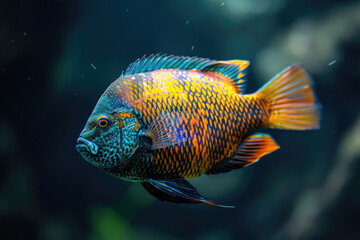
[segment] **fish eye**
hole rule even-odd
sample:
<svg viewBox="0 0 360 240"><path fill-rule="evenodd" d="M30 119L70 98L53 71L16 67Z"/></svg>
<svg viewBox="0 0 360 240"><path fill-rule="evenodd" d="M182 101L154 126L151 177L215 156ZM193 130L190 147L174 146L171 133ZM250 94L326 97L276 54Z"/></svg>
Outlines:
<svg viewBox="0 0 360 240"><path fill-rule="evenodd" d="M98 118L97 121L97 126L102 129L104 129L108 127L110 123L110 119L109 118L105 116L102 116Z"/></svg>

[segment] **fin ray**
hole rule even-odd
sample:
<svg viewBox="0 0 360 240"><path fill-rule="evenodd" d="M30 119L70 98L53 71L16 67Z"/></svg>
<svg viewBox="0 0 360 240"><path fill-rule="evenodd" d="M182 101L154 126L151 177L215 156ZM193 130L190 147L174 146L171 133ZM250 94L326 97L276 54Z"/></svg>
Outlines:
<svg viewBox="0 0 360 240"><path fill-rule="evenodd" d="M142 182L142 184L149 193L157 198L162 201L166 201L180 203L204 203L220 207L229 208L233 208L233 206L220 205L213 202L200 195L198 191L188 182L182 178L167 180L158 180L150 179L146 182Z"/></svg>
<svg viewBox="0 0 360 240"><path fill-rule="evenodd" d="M187 140L187 131L183 126L185 123L183 118L181 112L173 112L160 115L151 123L149 128L144 135L152 139L152 149L157 149L164 148L169 146L178 144Z"/></svg>
<svg viewBox="0 0 360 240"><path fill-rule="evenodd" d="M191 57L177 56L162 54L153 54L148 57L143 56L142 58L138 59L133 63L129 65L127 69L120 75L123 76L136 74L148 72L161 69L170 69L193 70L198 70L203 71L214 72L222 75L231 80L234 84L239 93L244 93L246 85L246 69L249 64L249 61L243 60L238 60L220 61L212 60L205 58Z"/></svg>
<svg viewBox="0 0 360 240"><path fill-rule="evenodd" d="M320 105L317 101L312 86L312 81L310 77L302 66L298 64L299 65L294 65L287 68L278 74L255 93L264 98L268 105L269 119L265 125L268 127L283 129L301 130L316 129L320 127Z"/></svg>
<svg viewBox="0 0 360 240"><path fill-rule="evenodd" d="M251 135L244 139L244 140L237 150L233 157L223 162L221 162L208 172L206 174L216 174L230 171L236 169L248 166L258 161L261 157L274 151L278 149L279 147L275 141L269 135L262 133L256 133Z"/></svg>

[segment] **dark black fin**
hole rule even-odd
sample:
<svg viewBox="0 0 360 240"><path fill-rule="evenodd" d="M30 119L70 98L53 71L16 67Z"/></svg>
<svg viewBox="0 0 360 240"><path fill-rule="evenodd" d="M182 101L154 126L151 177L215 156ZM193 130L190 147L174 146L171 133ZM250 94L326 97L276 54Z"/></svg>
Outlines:
<svg viewBox="0 0 360 240"><path fill-rule="evenodd" d="M237 87L239 93L244 93L246 85L246 69L249 64L249 62L245 60L237 60L221 61L211 60L206 58L190 57L168 55L162 54L155 54L148 57L142 57L141 59L137 59L134 63L130 64L126 70L120 75L123 76L136 74L148 72L161 69L173 69L190 70L192 69L204 71L215 72L225 76L225 77L230 78Z"/></svg>
<svg viewBox="0 0 360 240"><path fill-rule="evenodd" d="M173 145L175 145L187 140L187 132L185 127L185 123L183 118L181 112L173 112L160 115L151 123L149 128L144 135L152 139L152 149L156 149L163 148Z"/></svg>
<svg viewBox="0 0 360 240"><path fill-rule="evenodd" d="M157 198L162 201L166 201L180 203L204 203L220 207L229 208L234 208L234 206L230 206L220 205L216 204L200 195L196 189L189 183L183 178L167 180L157 180L149 179L148 182L142 182L142 184L149 193Z"/></svg>
<svg viewBox="0 0 360 240"><path fill-rule="evenodd" d="M216 174L230 171L236 169L248 166L258 161L261 157L274 151L280 148L279 147L276 142L272 138L272 137L266 134L260 133L256 133L251 135L244 139L244 140L232 158L219 163L214 168L207 172L207 174Z"/></svg>

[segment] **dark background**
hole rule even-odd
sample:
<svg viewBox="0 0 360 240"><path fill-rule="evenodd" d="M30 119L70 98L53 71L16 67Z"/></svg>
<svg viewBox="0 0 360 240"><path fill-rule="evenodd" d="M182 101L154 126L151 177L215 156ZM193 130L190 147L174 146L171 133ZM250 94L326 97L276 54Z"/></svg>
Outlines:
<svg viewBox="0 0 360 240"><path fill-rule="evenodd" d="M0 4L0 75L1 85L0 104L0 239L9 239L201 239L359 239L360 185L360 93L360 1L228 0L169 1L70 0L16 1L2 0ZM297 62L303 63L314 78L316 91L322 106L322 126L320 130L299 132L293 131L267 130L281 146L280 150L266 157L251 167L218 176L205 176L191 181L203 195L222 204L236 205L236 209L225 209L204 205L171 204L155 200L138 184L120 181L89 164L75 151L76 140L96 102L105 89L134 60L144 55L158 52L179 55L199 56L222 60L233 59L247 59L251 61L247 92L253 92L274 75L287 66Z"/></svg>

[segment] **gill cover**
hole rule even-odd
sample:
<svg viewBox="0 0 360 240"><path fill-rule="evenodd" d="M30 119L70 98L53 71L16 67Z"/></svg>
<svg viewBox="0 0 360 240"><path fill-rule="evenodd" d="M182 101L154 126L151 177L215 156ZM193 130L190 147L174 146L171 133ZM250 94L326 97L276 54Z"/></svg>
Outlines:
<svg viewBox="0 0 360 240"><path fill-rule="evenodd" d="M119 127L121 136L121 143L120 148L121 160L124 161L128 160L133 154L135 152L139 145L139 133L141 129L141 124L139 120L136 116L134 112L126 110L123 110L118 113L117 123Z"/></svg>

